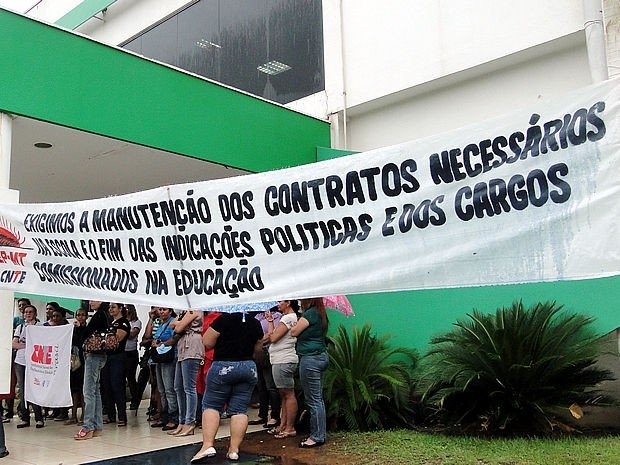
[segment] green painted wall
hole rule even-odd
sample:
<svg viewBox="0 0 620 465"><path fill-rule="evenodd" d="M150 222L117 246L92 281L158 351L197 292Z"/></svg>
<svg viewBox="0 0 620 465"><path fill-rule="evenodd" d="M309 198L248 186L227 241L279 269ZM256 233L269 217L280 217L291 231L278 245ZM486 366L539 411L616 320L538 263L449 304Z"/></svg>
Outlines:
<svg viewBox="0 0 620 465"><path fill-rule="evenodd" d="M259 172L316 162L316 147L330 145L329 124L205 80L74 34L66 30L0 9L0 58L2 62L0 77L0 111L21 115L254 172Z"/></svg>
<svg viewBox="0 0 620 465"><path fill-rule="evenodd" d="M80 307L81 301L78 299L74 299L57 297L53 297L33 294L20 293L14 292L14 299L27 298L34 302L35 301L40 301L45 303L55 301L61 306L73 312L77 311ZM37 307L39 319L41 319L41 316L45 314L45 308L41 308Z"/></svg>
<svg viewBox="0 0 620 465"><path fill-rule="evenodd" d="M360 327L367 322L372 323L373 331L376 335L390 334L394 336L392 344L416 348L423 352L427 347L431 337L448 330L457 319L465 319L467 314L475 308L486 313L494 313L496 308L509 306L514 302L520 300L527 306L546 301L555 301L569 310L585 314L595 318L594 327L603 335L620 327L620 277L591 280L468 288L414 291L359 295L348 296L356 314L352 317L346 317L334 312L329 312L331 333L340 324L344 324L347 328Z"/></svg>

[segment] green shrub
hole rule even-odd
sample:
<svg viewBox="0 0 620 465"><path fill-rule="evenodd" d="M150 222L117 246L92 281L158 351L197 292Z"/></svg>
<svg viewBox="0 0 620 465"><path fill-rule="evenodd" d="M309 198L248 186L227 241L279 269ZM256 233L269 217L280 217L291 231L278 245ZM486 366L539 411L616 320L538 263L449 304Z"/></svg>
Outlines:
<svg viewBox="0 0 620 465"><path fill-rule="evenodd" d="M350 337L344 326L340 325L336 336L331 338L332 343L328 348L330 364L325 376L325 381L327 414L331 428L338 427L360 431L399 426L409 425L411 414L410 401L413 384L411 374L419 358L414 350L403 348L393 348L388 345L391 336L376 337L372 335L370 325L366 324L361 330L356 327Z"/></svg>
<svg viewBox="0 0 620 465"><path fill-rule="evenodd" d="M570 431L575 424L566 413L571 406L574 411L579 411L580 406L608 400L602 397L596 387L599 382L613 379L611 373L595 366L600 350L597 342L599 338L591 329L591 319L583 315L560 313L562 307L552 303L540 303L526 310L519 301L508 308L498 309L494 315L485 315L475 309L467 321L459 320L451 331L432 339L431 348L423 360L423 378L430 383L423 396L423 404L432 410L428 422L457 427L464 432L482 432L499 435L549 433L554 430Z"/></svg>

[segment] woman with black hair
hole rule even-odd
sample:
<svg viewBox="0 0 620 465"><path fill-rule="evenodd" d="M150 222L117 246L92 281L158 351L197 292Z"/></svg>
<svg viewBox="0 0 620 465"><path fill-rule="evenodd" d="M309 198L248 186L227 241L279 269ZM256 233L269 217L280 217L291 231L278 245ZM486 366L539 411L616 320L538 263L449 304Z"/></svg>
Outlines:
<svg viewBox="0 0 620 465"><path fill-rule="evenodd" d="M109 311L112 321L109 326L114 332L119 346L114 350L108 352L103 377L104 383L103 390L104 392L108 418L102 423L110 423L117 422L117 427L123 427L127 425L126 399L125 383L126 375L126 364L127 358L125 352L125 347L128 336L130 332L130 324L126 317L127 311L122 303L112 302L109 307Z"/></svg>
<svg viewBox="0 0 620 465"><path fill-rule="evenodd" d="M101 372L107 361L107 354L104 352L85 352L83 397L85 403L84 422L82 428L74 435L74 439L79 440L90 439L101 434L103 427L102 398L101 397L100 382ZM100 301L89 301L89 307L94 313L87 325L84 334L85 340L94 333L107 330L110 322L110 317L108 313L109 303Z"/></svg>

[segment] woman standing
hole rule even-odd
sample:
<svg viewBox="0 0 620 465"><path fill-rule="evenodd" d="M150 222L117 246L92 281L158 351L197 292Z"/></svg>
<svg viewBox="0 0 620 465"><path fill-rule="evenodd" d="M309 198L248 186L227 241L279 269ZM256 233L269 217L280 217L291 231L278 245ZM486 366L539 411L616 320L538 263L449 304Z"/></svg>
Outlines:
<svg viewBox="0 0 620 465"><path fill-rule="evenodd" d="M100 382L101 372L107 360L107 355L103 353L85 352L84 375L84 382L83 395L85 404L84 423L82 428L74 435L74 439L79 440L86 440L100 434L103 428L102 400L101 397ZM85 340L91 335L97 332L107 330L109 323L109 317L108 313L109 303L100 301L89 301L90 310L95 312L88 323L84 334Z"/></svg>
<svg viewBox="0 0 620 465"><path fill-rule="evenodd" d="M279 302L278 309L282 315L276 326L271 311L265 312L265 318L268 323L268 332L262 343L270 342L269 353L272 369L273 379L281 399L280 425L275 432L274 437L280 439L296 435L295 422L298 406L294 388L295 384L294 378L298 363L298 356L295 349L296 340L289 332L296 324L298 319L296 314L299 308L297 300L284 300Z"/></svg>
<svg viewBox="0 0 620 465"><path fill-rule="evenodd" d="M203 313L199 311L182 311L177 319L171 323L177 340L177 359L174 384L179 412L179 426L171 434L177 436L184 436L193 435L196 425L197 394L196 385L196 379L199 367L204 360L204 346L202 342Z"/></svg>
<svg viewBox="0 0 620 465"><path fill-rule="evenodd" d="M105 380L104 391L106 394L108 422L117 422L117 427L123 427L127 425L126 401L125 381L126 377L126 358L125 349L127 338L130 332L130 324L126 317L127 311L122 303L110 303L109 309L109 313L113 320L110 324L110 328L115 332L116 338L119 343L116 349L107 353L107 361L105 367Z"/></svg>
<svg viewBox="0 0 620 465"><path fill-rule="evenodd" d="M323 397L323 378L329 362L325 339L328 327L328 320L322 298L301 299L302 315L295 326L290 330L290 334L298 339L296 349L299 356L299 374L306 403L310 411L310 436L299 444L301 448L311 448L323 445L326 439L326 415Z"/></svg>
<svg viewBox="0 0 620 465"><path fill-rule="evenodd" d="M9 455L9 452L6 446L5 439L5 435L3 422L0 422L0 458L3 458Z"/></svg>
<svg viewBox="0 0 620 465"><path fill-rule="evenodd" d="M18 411L21 419L21 423L17 424L17 428L24 428L30 426L30 417L29 406L31 406L34 412L36 424L36 428L44 428L44 422L42 407L25 401L25 376L26 360L25 356L26 340L26 327L30 325L37 325L37 309L32 305L25 305L23 313L24 317L24 321L15 329L12 344L12 348L16 350L15 359L15 369L17 381L17 385L21 394L21 400L19 403Z"/></svg>
<svg viewBox="0 0 620 465"><path fill-rule="evenodd" d="M79 368L71 371L70 376L70 387L72 398L72 413L70 418L65 421L65 425L76 424L83 425L84 411L84 399L83 395L84 373L84 354L82 346L85 338L84 336L86 329L87 311L83 308L79 308L76 312L72 338L72 352L75 351L79 356L80 364ZM78 421L77 409L81 407L81 416Z"/></svg>
<svg viewBox="0 0 620 465"><path fill-rule="evenodd" d="M215 456L214 440L219 428L220 416L225 407L230 416L230 445L226 455L229 460L235 461L239 459L239 447L247 430L248 422L247 410L250 403L253 390L257 382L257 368L252 356L255 350L262 350L263 329L257 319L248 317L240 313L223 314L215 319L203 336L204 346L208 349L214 348L214 361L207 375L206 388L202 405L203 409L202 420L203 441L201 449L191 458L191 463L201 462L206 458Z"/></svg>
<svg viewBox="0 0 620 465"><path fill-rule="evenodd" d="M127 314L127 319L130 325L130 332L127 338L125 347L126 361L126 377L131 399L130 406L130 410L137 410L140 401L141 393L138 393L137 382L136 378L139 361L138 342L137 338L142 328L142 322L138 317L136 307L132 304L126 304Z"/></svg>
<svg viewBox="0 0 620 465"><path fill-rule="evenodd" d="M177 357L176 356L169 362L155 362L155 371L162 407L159 420L151 423L151 427L161 427L163 431L177 431L179 419L178 403L174 386ZM159 328L155 331L151 345L154 351L159 347L175 346L176 342L171 324L177 316L172 308L162 307L158 307L159 318L161 322ZM170 351L176 352L176 347L170 347Z"/></svg>

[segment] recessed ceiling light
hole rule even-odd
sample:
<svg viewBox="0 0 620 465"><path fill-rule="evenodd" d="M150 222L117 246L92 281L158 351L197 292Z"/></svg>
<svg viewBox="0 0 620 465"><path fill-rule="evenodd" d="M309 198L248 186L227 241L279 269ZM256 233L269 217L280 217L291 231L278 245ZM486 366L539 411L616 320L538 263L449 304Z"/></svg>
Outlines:
<svg viewBox="0 0 620 465"><path fill-rule="evenodd" d="M270 75L276 75L291 69L291 66L288 65L275 60L274 60L258 66L257 70Z"/></svg>
<svg viewBox="0 0 620 465"><path fill-rule="evenodd" d="M52 144L45 142L38 142L34 144L34 147L39 148L45 149L53 147L52 146Z"/></svg>

